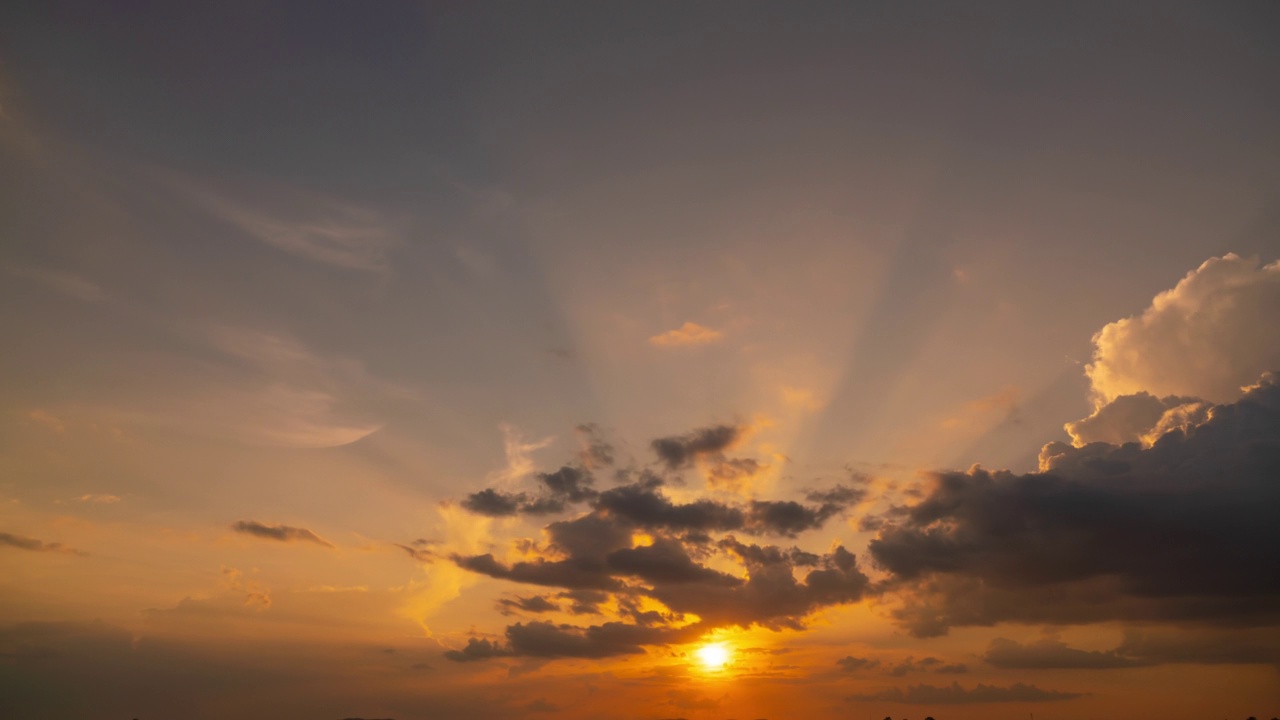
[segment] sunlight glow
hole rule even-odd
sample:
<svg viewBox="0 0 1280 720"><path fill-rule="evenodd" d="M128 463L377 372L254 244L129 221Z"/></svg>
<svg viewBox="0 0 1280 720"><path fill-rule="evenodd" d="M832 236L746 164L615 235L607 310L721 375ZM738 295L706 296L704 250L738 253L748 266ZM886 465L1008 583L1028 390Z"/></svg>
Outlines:
<svg viewBox="0 0 1280 720"><path fill-rule="evenodd" d="M717 671L722 669L730 662L732 655L731 651L724 643L715 643L702 646L695 651L695 655L706 671Z"/></svg>

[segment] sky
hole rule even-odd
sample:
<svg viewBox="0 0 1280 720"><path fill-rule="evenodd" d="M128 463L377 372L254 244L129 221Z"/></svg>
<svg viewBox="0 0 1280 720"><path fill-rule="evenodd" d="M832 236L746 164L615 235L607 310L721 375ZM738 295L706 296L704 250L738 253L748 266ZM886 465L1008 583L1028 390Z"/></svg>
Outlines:
<svg viewBox="0 0 1280 720"><path fill-rule="evenodd" d="M0 716L33 718L460 719L1122 718L1272 717L1280 713L1280 11L1275 3L239 2L201 4L56 0L0 8Z"/></svg>

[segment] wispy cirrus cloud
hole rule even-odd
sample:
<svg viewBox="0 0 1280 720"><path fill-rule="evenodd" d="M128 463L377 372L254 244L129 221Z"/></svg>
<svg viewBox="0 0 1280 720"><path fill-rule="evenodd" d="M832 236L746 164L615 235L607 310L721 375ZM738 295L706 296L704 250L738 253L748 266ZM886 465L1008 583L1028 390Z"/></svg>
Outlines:
<svg viewBox="0 0 1280 720"><path fill-rule="evenodd" d="M351 270L380 273L389 270L389 252L401 243L401 231L397 224L379 211L339 198L291 188L264 190L251 200L212 189L210 185L183 178L168 178L187 199L223 223L278 250L318 263Z"/></svg>
<svg viewBox="0 0 1280 720"><path fill-rule="evenodd" d="M48 289L66 296L90 303L98 303L108 300L109 296L100 285L74 272L32 267L16 267L7 269L10 274L34 281Z"/></svg>

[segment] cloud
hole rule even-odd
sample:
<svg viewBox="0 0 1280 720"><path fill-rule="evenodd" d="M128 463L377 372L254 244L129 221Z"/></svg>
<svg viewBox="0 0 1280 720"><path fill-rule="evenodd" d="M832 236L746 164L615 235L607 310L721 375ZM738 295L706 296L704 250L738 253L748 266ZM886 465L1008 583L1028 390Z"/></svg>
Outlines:
<svg viewBox="0 0 1280 720"><path fill-rule="evenodd" d="M1121 656L1134 658L1136 662L1146 665L1172 663L1217 664L1268 664L1280 667L1280 627L1252 628L1210 626L1190 628L1186 627L1127 629L1121 644L1112 652Z"/></svg>
<svg viewBox="0 0 1280 720"><path fill-rule="evenodd" d="M837 660L836 664L843 670L849 672L879 667L880 661L875 659L861 658L850 656Z"/></svg>
<svg viewBox="0 0 1280 720"><path fill-rule="evenodd" d="M273 248L313 262L354 271L388 272L390 251L401 244L399 229L376 211L332 198L296 191L275 194L269 207L260 199L251 202L222 195L188 182L179 182L177 186L185 186L189 197L217 219Z"/></svg>
<svg viewBox="0 0 1280 720"><path fill-rule="evenodd" d="M87 555L88 553L67 546L59 542L46 542L30 537L4 532L0 532L0 546L4 546L36 552L44 552L67 553L79 555Z"/></svg>
<svg viewBox="0 0 1280 720"><path fill-rule="evenodd" d="M600 494L595 504L598 510L640 528L653 530L708 532L744 531L753 534L767 534L792 537L801 532L821 527L826 521L845 511L855 495L827 496L818 505L806 505L793 501L769 501L753 500L744 505L701 499L686 503L673 502L655 486L645 483L633 483L611 489Z"/></svg>
<svg viewBox="0 0 1280 720"><path fill-rule="evenodd" d="M1140 442L1149 446L1169 431L1185 428L1203 422L1212 405L1193 398L1172 396L1158 398L1144 391L1130 395L1122 395L1099 407L1088 417L1064 426L1076 448L1095 442L1101 442L1119 445L1130 442Z"/></svg>
<svg viewBox="0 0 1280 720"><path fill-rule="evenodd" d="M1087 373L1100 404L1143 391L1155 396L1190 396L1222 404L1239 398L1241 387L1253 382L1262 372L1280 368L1280 334L1274 331L1275 318L1280 314L1280 260L1260 268L1258 258L1246 259L1232 254L1208 260L1181 280L1173 289L1159 294L1142 314L1108 324L1094 336L1095 352Z"/></svg>
<svg viewBox="0 0 1280 720"><path fill-rule="evenodd" d="M502 614L509 615L518 612L540 613L560 611L561 609L559 605L550 601L546 596L518 597L513 598L503 598L498 600L498 609Z"/></svg>
<svg viewBox="0 0 1280 720"><path fill-rule="evenodd" d="M1263 626L1280 623L1280 555L1276 553L1273 510L1280 502L1280 385L1270 375L1235 403L1212 407L1205 423L1166 434L1150 447L1093 443L1080 448L1053 442L1042 453L1042 472L1022 475L973 467L969 472L935 472L931 491L919 502L882 515L883 525L868 547L875 562L893 576L886 588L896 589L903 603L893 614L917 636L937 635L956 625L988 625L1004 621L1066 623L1112 620L1157 620Z"/></svg>
<svg viewBox="0 0 1280 720"><path fill-rule="evenodd" d="M708 485L713 488L738 492L742 492L750 489L750 482L754 477L771 467L750 458L734 458L720 461L711 466L707 471L707 477Z"/></svg>
<svg viewBox="0 0 1280 720"><path fill-rule="evenodd" d="M871 586L853 554L838 544L825 555L773 545L747 544L728 533L788 537L818 528L862 499L866 491L842 485L806 492L805 501L753 499L739 504L702 498L678 503L663 491L663 479L650 472L619 475L631 480L602 492L592 488L592 476L584 468L566 465L554 472L537 474L538 492L487 489L469 495L461 505L470 511L491 516L537 514L546 508L564 509L586 503L587 511L545 526L546 545L527 540L521 545L525 556L508 562L489 554L451 554L454 565L472 573L527 585L562 588L556 598L570 601L567 613L596 615L607 601L626 621L587 628L535 624L510 626L506 644L477 640L450 656L460 662L500 656L589 657L631 653L647 645L670 642L673 636L691 637L722 627L800 628L811 614L826 607L859 601ZM736 441L741 428L721 424L653 442L661 460L677 470L703 454L718 453ZM502 612L540 612L564 609L546 596L499 601ZM725 564L737 564L739 572L724 569ZM542 642L561 649L546 651Z"/></svg>
<svg viewBox="0 0 1280 720"><path fill-rule="evenodd" d="M101 504L112 504L119 503L122 499L120 496L108 494L85 494L75 498L79 502Z"/></svg>
<svg viewBox="0 0 1280 720"><path fill-rule="evenodd" d="M219 325L174 327L174 332L194 349L191 357L174 365L175 371L155 377L156 392L146 397L129 397L112 412L114 421L141 423L241 441L248 444L302 448L333 448L357 442L382 428L372 410L385 399L410 396L412 391L372 377L359 360L317 353L291 334L255 328Z"/></svg>
<svg viewBox="0 0 1280 720"><path fill-rule="evenodd" d="M669 347L703 345L719 341L723 338L723 333L690 321L684 323L681 327L650 337L649 342L656 346Z"/></svg>
<svg viewBox="0 0 1280 720"><path fill-rule="evenodd" d="M745 545L728 537L717 547L740 561L748 572L745 579L709 568L694 561L678 539L659 536L652 545L619 548L603 554L595 547L579 555L556 560L521 561L506 566L488 555L453 558L463 568L489 576L529 584L564 587L573 590L605 590L617 594L621 604L634 606L635 597L653 598L671 611L673 615L637 610L623 611L633 617L635 623L611 623L583 628L535 623L508 627L506 645L473 643L449 657L462 662L500 656L567 657L599 657L640 652L644 646L688 641L718 627L758 625L773 629L803 627L803 619L820 608L858 601L869 588L869 580L857 566L855 557L839 545L825 556L770 546ZM813 567L800 582L795 577L796 567ZM673 620L695 616L701 621L678 626ZM602 594L580 600L600 601Z"/></svg>
<svg viewBox="0 0 1280 720"><path fill-rule="evenodd" d="M533 713L549 713L560 712L561 708L554 704L549 702L543 698L537 698L524 706L525 711Z"/></svg>
<svg viewBox="0 0 1280 720"><path fill-rule="evenodd" d="M741 579L698 564L690 557L680 542L667 538L658 538L652 545L620 549L608 554L606 561L611 571L619 575L633 576L655 585L668 585L692 583L715 585L736 586L742 583Z"/></svg>
<svg viewBox="0 0 1280 720"><path fill-rule="evenodd" d="M689 642L700 636L704 630L693 626L682 627L646 626L612 622L582 628L545 622L529 622L509 626L505 633L510 650L496 652L518 656L548 658L583 658L594 659L644 653L644 645L663 645Z"/></svg>
<svg viewBox="0 0 1280 720"><path fill-rule="evenodd" d="M443 653L445 657L456 662L471 662L491 659L491 658L508 656L512 653L501 648L496 644L487 639L470 638L464 648L460 650L448 650Z"/></svg>
<svg viewBox="0 0 1280 720"><path fill-rule="evenodd" d="M591 422L579 425L575 429L575 434L580 442L581 448L579 459L582 467L589 471L598 467L612 465L615 459L615 451L612 445L602 437L600 428Z"/></svg>
<svg viewBox="0 0 1280 720"><path fill-rule="evenodd" d="M574 615L600 614L601 610L600 606L609 600L609 594L601 591L579 589L561 592L557 597L572 601L567 611Z"/></svg>
<svg viewBox="0 0 1280 720"><path fill-rule="evenodd" d="M670 469L674 470L690 466L696 459L706 456L714 456L735 445L742 437L746 428L734 425L721 424L698 429L682 435L659 438L652 441L651 446L662 462Z"/></svg>
<svg viewBox="0 0 1280 720"><path fill-rule="evenodd" d="M433 547L440 544L436 541L429 540L422 538L414 540L407 544L393 543L395 547L399 548L412 558L418 561L428 563L433 562L438 557Z"/></svg>
<svg viewBox="0 0 1280 720"><path fill-rule="evenodd" d="M510 493L503 493L493 489L484 489L468 496L461 503L464 508L474 513L490 517L502 517L513 516L519 513L522 507L527 505L527 495L523 493L516 494Z"/></svg>
<svg viewBox="0 0 1280 720"><path fill-rule="evenodd" d="M571 658L595 659L644 653L643 646L687 642L697 637L700 631L694 628L651 627L614 622L582 628L545 622L530 622L511 625L505 630L506 646L483 639L471 638L463 649L444 652L445 657L456 662L470 662L502 657Z"/></svg>
<svg viewBox="0 0 1280 720"><path fill-rule="evenodd" d="M308 542L334 549L334 545L307 528L292 527L280 524L275 525L265 524L251 520L241 520L231 526L234 531L260 538L290 543L295 542Z"/></svg>
<svg viewBox="0 0 1280 720"><path fill-rule="evenodd" d="M1034 685L1016 683L1007 687L979 684L971 689L965 689L956 682L949 686L937 687L923 684L898 688L893 688L871 693L847 696L849 701L871 701L910 704L958 704L1016 702L1038 702L1068 700L1081 697L1085 694L1040 689Z"/></svg>
<svg viewBox="0 0 1280 720"><path fill-rule="evenodd" d="M541 492L535 496L524 492L504 492L489 488L470 494L461 503L464 508L474 513L490 517L509 517L519 514L542 515L563 512L567 506L584 502L595 498L598 494L592 486L594 479L586 470L569 466L564 466L552 473L538 473L534 476L541 487Z"/></svg>
<svg viewBox="0 0 1280 720"><path fill-rule="evenodd" d="M109 299L107 293L97 284L75 273L34 268L7 268L9 272L20 277L32 279L50 289L67 296L89 303L100 303Z"/></svg>
<svg viewBox="0 0 1280 720"><path fill-rule="evenodd" d="M454 556L453 560L460 567L475 573L524 584L575 589L621 589L623 584L609 575L607 569L600 564L584 558L552 561L541 559L522 561L508 565L498 562L491 553L473 556Z"/></svg>
<svg viewBox="0 0 1280 720"><path fill-rule="evenodd" d="M1101 669L1135 667L1145 663L1121 655L1117 650L1105 651L1088 651L1072 648L1057 640L1046 639L1024 645L1006 638L997 638L991 641L984 658L988 664L1005 669Z"/></svg>

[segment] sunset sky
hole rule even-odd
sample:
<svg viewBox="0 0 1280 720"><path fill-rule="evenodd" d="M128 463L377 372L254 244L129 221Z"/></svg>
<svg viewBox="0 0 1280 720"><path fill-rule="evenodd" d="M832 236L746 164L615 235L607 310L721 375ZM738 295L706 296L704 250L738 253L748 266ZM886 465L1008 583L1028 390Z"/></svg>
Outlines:
<svg viewBox="0 0 1280 720"><path fill-rule="evenodd" d="M50 2L0 6L0 718L528 720L795 719L1206 719L1280 716L1280 5L1273 2L977 3L637 2Z"/></svg>

